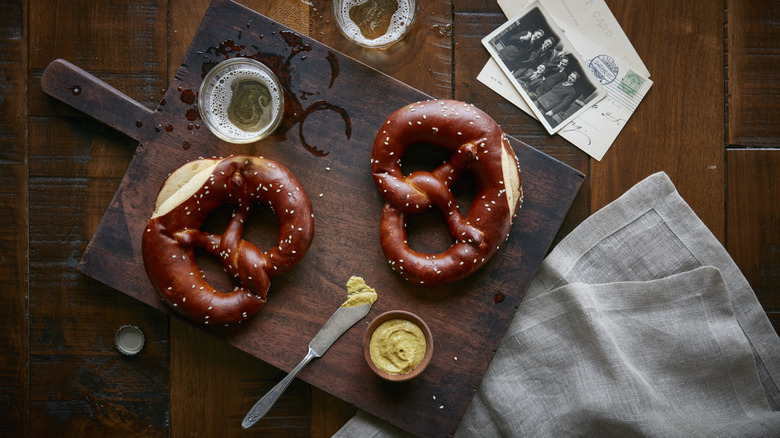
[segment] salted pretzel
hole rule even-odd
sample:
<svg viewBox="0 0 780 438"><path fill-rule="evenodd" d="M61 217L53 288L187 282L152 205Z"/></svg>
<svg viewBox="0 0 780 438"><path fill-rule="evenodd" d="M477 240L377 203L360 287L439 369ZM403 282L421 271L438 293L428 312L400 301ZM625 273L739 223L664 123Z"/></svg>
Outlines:
<svg viewBox="0 0 780 438"><path fill-rule="evenodd" d="M408 105L391 114L379 131L373 144L372 157L372 171L375 183L386 202L382 213L380 227L380 241L382 249L392 269L411 282L428 285L438 285L462 279L479 269L493 256L508 237L513 217L522 202L521 176L517 159L506 137L496 122L485 113L472 105L452 100L431 100ZM424 254L413 250L408 246L406 230L406 215L425 211L434 206L442 211L455 242L450 248L440 254ZM408 147L416 144L426 144L452 151L452 157L433 171L417 171L405 176L401 169L401 158ZM475 182L477 194L466 216L461 216L450 188L460 175L467 170L472 175Z"/></svg>
<svg viewBox="0 0 780 438"><path fill-rule="evenodd" d="M156 208L143 233L142 250L146 272L162 299L175 311L193 321L205 324L230 324L240 322L253 315L265 304L270 278L288 271L301 260L311 244L314 232L312 206L310 200L298 181L283 165L267 159L247 156L234 156L223 159L202 159L191 162L174 171L166 180L157 198ZM241 237L253 203L267 202L276 214L279 224L278 243L265 253ZM226 272L240 281L241 285L228 292L218 291L207 282L196 261L194 250L198 247L219 258ZM234 205L234 212L223 234L217 235L199 230L209 213L227 203Z"/></svg>

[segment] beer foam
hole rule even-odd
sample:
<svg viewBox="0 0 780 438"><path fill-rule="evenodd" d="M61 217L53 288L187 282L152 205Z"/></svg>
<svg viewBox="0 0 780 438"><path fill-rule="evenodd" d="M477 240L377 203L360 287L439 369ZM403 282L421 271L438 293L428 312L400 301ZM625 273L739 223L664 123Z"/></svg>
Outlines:
<svg viewBox="0 0 780 438"><path fill-rule="evenodd" d="M214 127L225 135L237 140L248 140L257 137L259 131L263 131L271 127L269 122L259 127L257 131L246 131L238 127L228 119L228 110L233 94L232 84L241 82L243 80L250 80L259 82L266 87L271 96L271 106L262 108L271 112L270 117L263 117L264 120L272 121L277 120L278 114L282 109L280 104L282 97L282 91L278 86L275 80L265 71L251 65L236 65L227 67L213 78L210 82L210 91L204 102L206 110Z"/></svg>
<svg viewBox="0 0 780 438"><path fill-rule="evenodd" d="M358 25L350 17L349 11L354 7L359 6L371 0L345 0L337 6L335 13L343 33L358 44L367 47L383 47L394 43L401 39L412 24L414 19L415 9L409 0L397 0L398 8L392 16L387 32L383 35L374 39L369 39L363 36Z"/></svg>

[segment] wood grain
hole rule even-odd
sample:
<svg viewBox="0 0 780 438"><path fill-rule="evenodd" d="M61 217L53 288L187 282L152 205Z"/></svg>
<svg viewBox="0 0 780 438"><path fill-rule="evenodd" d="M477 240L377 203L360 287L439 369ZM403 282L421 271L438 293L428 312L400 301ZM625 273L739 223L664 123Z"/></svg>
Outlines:
<svg viewBox="0 0 780 438"><path fill-rule="evenodd" d="M780 31L780 3L757 0L728 0L727 5L727 26L728 30L727 49L728 73L728 144L733 145L756 147L777 147L777 140L780 135L780 114L777 110L780 105L780 70L778 66Z"/></svg>
<svg viewBox="0 0 780 438"><path fill-rule="evenodd" d="M8 292L0 295L0 343L4 346L0 369L0 430L11 436L248 436L330 436L350 418L356 407L298 379L270 417L250 431L235 430L236 404L249 405L284 372L180 321L168 317L78 273L75 266L99 224L133 156L138 142L43 94L40 85L43 70L54 58L65 58L92 73L151 110L158 109L210 2L206 0L79 0L67 2L0 0L0 130L0 225L6 231L0 239L4 263L0 271ZM749 280L776 329L780 326L777 277L777 188L779 131L777 2L724 0L715 2L606 0L651 72L655 84L603 162L594 162L558 136L548 136L539 124L474 79L487 56L478 39L505 21L494 0L438 0L425 3L414 35L393 51L377 53L348 44L334 28L327 0L241 0L243 4L434 96L456 98L474 103L495 118L508 133L588 175L565 220L556 242L587 216L657 169L668 172L683 196L725 245ZM120 357L112 345L113 331L124 322L140 324L147 336L147 347L135 358ZM297 353L285 361L298 361Z"/></svg>
<svg viewBox="0 0 780 438"><path fill-rule="evenodd" d="M116 189L124 169L109 165L117 152L129 151L124 137L86 120L74 121L89 129L77 130L84 138L73 137L71 123L36 120L31 125L30 152L35 164L30 167L29 199L30 235L30 417L32 434L42 434L54 428L76 434L82 432L99 435L136 434L139 430L150 436L167 434L168 376L167 323L165 317L76 272L78 260L105 209L107 200ZM147 342L143 355L133 361L120 356L113 344L114 332L124 323L139 325L146 334ZM37 158L53 146L52 138L64 156L74 157L77 161L45 162ZM82 166L78 166L79 151L91 156ZM82 416L85 411L95 413L91 420ZM53 384L51 378L65 379Z"/></svg>
<svg viewBox="0 0 780 438"><path fill-rule="evenodd" d="M240 424L247 409L279 380L284 373L220 340L194 329L186 322L174 317L171 321L171 381L176 383L171 387L170 399L171 411L171 437L207 436L231 436L243 433ZM268 436L307 436L322 428L329 415L318 422L313 419L309 406L320 406L328 414L330 406L338 405L339 399L327 401L328 395L323 395L320 403L312 402L311 386L297 380L286 392L274 408L259 426L250 432ZM209 5L209 0L194 1L171 1L169 9L169 36L168 77L172 80L184 57ZM241 3L304 34L308 34L309 8L306 3L296 0L276 0L272 1L246 1ZM223 407L215 411L214 406ZM194 362L202 365L193 367Z"/></svg>
<svg viewBox="0 0 780 438"><path fill-rule="evenodd" d="M724 242L724 146L724 94L723 21L724 1L682 3L664 0L655 2L628 2L606 1L650 72L653 86L602 161L591 163L591 213L612 201L638 182L656 171L665 171L677 187L681 195L720 241Z"/></svg>
<svg viewBox="0 0 780 438"><path fill-rule="evenodd" d="M166 77L154 68L164 64L164 4L150 4L143 8L132 2L83 1L66 3L30 2L29 14L30 44L34 47L29 56L30 93L29 158L28 174L30 239L29 308L29 432L34 436L57 434L73 436L163 436L168 434L168 318L76 272L78 261L118 185L138 143L43 96L39 81L43 68L56 57L66 57L101 73L110 84L123 88L135 100L147 103ZM148 340L141 357L124 358L113 345L114 334L120 324L140 325ZM127 53L143 53L143 57Z"/></svg>
<svg viewBox="0 0 780 438"><path fill-rule="evenodd" d="M357 407L315 387L312 387L312 403L311 407L312 423L312 438L329 438L345 425L357 412Z"/></svg>
<svg viewBox="0 0 780 438"><path fill-rule="evenodd" d="M452 20L449 2L440 1L422 2L417 21L412 31L402 43L386 51L365 50L346 40L336 27L332 12L330 1L314 0L312 4L311 25L309 35L317 40L435 97L452 97L452 50L450 46L452 42ZM340 400L317 388L313 388L313 436L329 436L336 432L352 415L356 410L353 406Z"/></svg>
<svg viewBox="0 0 780 438"><path fill-rule="evenodd" d="M0 237L0 252L2 259L0 266L0 281L4 285L0 300L0 344L2 348L0 368L0 429L6 434L25 437L28 432L27 410L28 402L27 383L29 375L27 365L28 347L27 324L27 309L28 233L26 165L27 159L27 110L25 97L27 92L26 69L27 61L26 40L28 36L26 27L27 9L26 2L20 1L3 2L3 12L0 16L0 60L0 77L4 81L0 88L0 226L4 231Z"/></svg>
<svg viewBox="0 0 780 438"><path fill-rule="evenodd" d="M175 73L178 69L210 3L208 0L173 0L169 1L168 42L169 53L167 65L168 79L172 80ZM309 35L309 3L299 0L244 0L239 3L303 34Z"/></svg>
<svg viewBox="0 0 780 438"><path fill-rule="evenodd" d="M25 184L26 168L22 162L0 164L0 225L5 231L0 239L0 250L3 255L3 262L0 268L0 279L3 283L6 293L0 294L0 343L3 347L2 355L3 359L0 363L0 392L4 393L0 406L0 429L7 431L10 435L25 436L27 431L27 414L28 396L26 388L28 377L27 358L28 354L27 319L27 303L25 297L27 286L27 261L24 256L27 252L27 220L26 199L27 193ZM0 127L9 127L4 119L0 117ZM7 144L0 142L3 147Z"/></svg>
<svg viewBox="0 0 780 438"><path fill-rule="evenodd" d="M496 4L484 5L469 2L463 5L463 11L456 6L454 26L458 31L454 36L454 97L459 100L470 102L483 109L495 119L507 133L587 175L589 171L589 159L586 154L557 135L551 137L538 122L477 80L477 76L489 58L487 50L481 45L481 39L505 22L506 18ZM589 214L589 182L587 178L579 191L556 237L554 244L574 229Z"/></svg>
<svg viewBox="0 0 780 438"><path fill-rule="evenodd" d="M299 380L294 381L285 393L262 421L249 431L243 431L241 422L248 409L284 376L283 372L205 332L183 321L172 318L171 349L171 436L222 436L257 435L271 437L307 437L311 435L311 393L309 385Z"/></svg>
<svg viewBox="0 0 780 438"><path fill-rule="evenodd" d="M58 111L71 115L76 113L64 106L53 105L43 94L37 82L43 69L55 58L65 58L85 69L149 108L155 108L161 96L159 90L167 85L164 68L166 57L165 22L166 6L163 1L152 1L142 5L130 0L106 2L93 0L53 3L44 1L32 0L30 4L30 47L37 48L30 51L29 62L31 81L31 114L42 115Z"/></svg>
<svg viewBox="0 0 780 438"><path fill-rule="evenodd" d="M286 371L301 359L305 344L342 300L334 296L334 286L343 293L343 284L352 272L370 274L370 283L385 292L375 311L412 307L441 335L437 350L441 356L413 385L395 389L372 384L369 369L354 365L362 360L359 344L348 340L360 336L359 330L350 332L329 351L328 360L315 361L301 373L302 379L410 430L426 435L454 432L481 377L539 262L546 252L582 180L578 172L521 143L512 141L525 175L525 202L515 228L502 250L482 271L457 285L457 293L448 288L433 289L423 294L386 268L374 236L375 222L370 216L353 215L342 205L358 205L380 211L381 203L365 166L376 131L388 114L404 104L427 98L424 94L314 42L306 40L247 9L226 2L212 3L183 63L155 115L158 129L153 124L138 126L140 138L157 131L138 149L114 198L79 266L81 271L152 306L167 311L144 277L137 237L144 229L157 189L147 181L159 181L188 157L222 155L243 149L216 141L207 130L193 129L182 116L190 105L177 95L198 86L205 67L223 58L223 42L230 41L230 56L260 56L274 66L288 89L290 126L281 127L272 139L243 148L287 164L307 188L315 187L326 196L314 198L319 227L307 261L296 268L296 275L276 278L271 294L285 297L269 301L261 318L250 319L243 328L211 331L228 342ZM338 116L319 115L298 131L321 139L312 143L327 150L324 158L304 148L303 137L287 137L289 128L304 121L295 118L311 105L309 96L342 106L351 124L351 134L343 141L332 141L346 134ZM436 388L445 388L439 395L449 408L429 416L426 395ZM70 75L58 76L47 72L42 81L46 90L60 90L72 81ZM79 107L81 99L92 100L92 95L63 94L56 96ZM121 132L134 132L136 115L129 114ZM462 332L464 326L486 335L486 340ZM447 357L462 356L455 368L447 366ZM366 249L357 259L352 252L354 247ZM462 326L446 323L456 314ZM493 297L500 291L506 299L497 303ZM368 84L358 90L352 83ZM117 98L117 92L101 94ZM347 193L337 187L351 187ZM292 293L304 289L308 294ZM274 334L270 339L259 334Z"/></svg>
<svg viewBox="0 0 780 438"><path fill-rule="evenodd" d="M438 0L419 2L418 16L409 34L400 42L386 50L374 50L362 48L344 38L335 25L330 1L314 0L311 29L311 36L321 42L339 51L434 97L447 98L452 97L452 6L450 1Z"/></svg>
<svg viewBox="0 0 780 438"><path fill-rule="evenodd" d="M751 150L729 149L727 153L727 171L726 248L747 279L765 310L770 316L776 331L780 332L779 318L780 310L780 205L777 194L780 189L780 149Z"/></svg>

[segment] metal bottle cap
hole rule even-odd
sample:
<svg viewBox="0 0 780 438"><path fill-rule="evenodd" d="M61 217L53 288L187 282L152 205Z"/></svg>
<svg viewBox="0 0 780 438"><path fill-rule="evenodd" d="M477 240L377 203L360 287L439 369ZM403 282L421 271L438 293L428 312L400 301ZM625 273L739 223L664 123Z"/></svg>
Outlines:
<svg viewBox="0 0 780 438"><path fill-rule="evenodd" d="M117 348L122 354L129 355L134 355L141 351L144 345L145 340L143 332L141 331L139 327L130 325L124 325L118 329L115 335L115 344Z"/></svg>

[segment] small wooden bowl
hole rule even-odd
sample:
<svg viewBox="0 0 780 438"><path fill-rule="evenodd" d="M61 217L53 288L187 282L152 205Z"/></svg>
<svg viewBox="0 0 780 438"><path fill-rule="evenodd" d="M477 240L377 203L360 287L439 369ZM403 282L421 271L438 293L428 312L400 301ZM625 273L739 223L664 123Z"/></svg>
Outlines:
<svg viewBox="0 0 780 438"><path fill-rule="evenodd" d="M393 382L401 382L411 380L423 372L430 362L433 354L433 341L432 334L428 326L421 318L414 314L406 311L395 310L383 313L376 317L368 326L365 332L363 339L364 356L369 367L376 375L385 380ZM372 336L375 330L383 323L392 319L405 319L417 325L422 331L425 337L426 345L426 351L420 364L407 374L395 374L386 372L377 368L372 359L370 353L370 345Z"/></svg>

